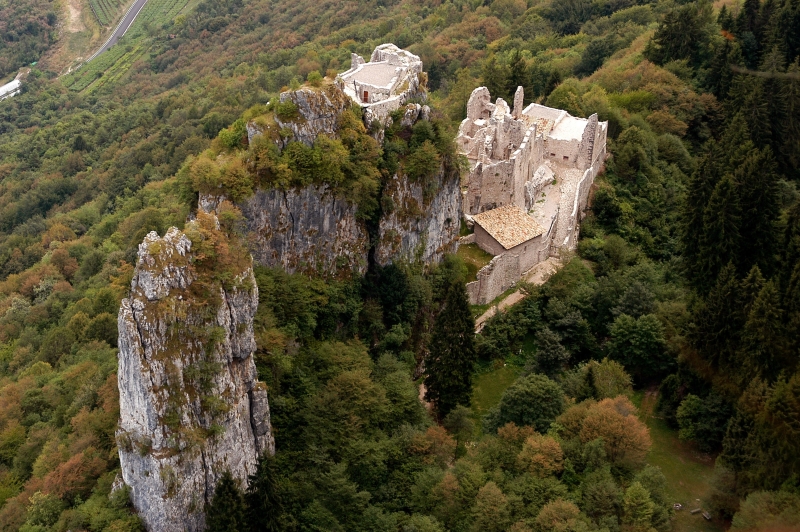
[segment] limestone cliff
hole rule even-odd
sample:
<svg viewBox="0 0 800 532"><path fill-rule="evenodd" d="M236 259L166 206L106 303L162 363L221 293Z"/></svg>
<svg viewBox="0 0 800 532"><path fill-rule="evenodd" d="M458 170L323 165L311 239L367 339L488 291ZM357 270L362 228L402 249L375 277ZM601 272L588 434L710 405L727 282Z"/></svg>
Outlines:
<svg viewBox="0 0 800 532"><path fill-rule="evenodd" d="M404 175L394 175L383 187L381 202L385 210L377 222L378 234L371 237L367 222L357 217L357 206L324 185L310 185L302 188L257 190L254 195L238 204L244 216L250 248L256 263L273 267L279 266L287 271L328 276L343 276L366 273L371 246L376 246L375 260L382 266L397 260L421 260L425 265L440 260L444 254L456 251L462 201L458 172L444 166L425 188L422 184L412 182ZM296 116L283 120L274 112L269 120L251 120L247 126L249 142L259 135L268 135L282 148L292 139L311 145L320 133L336 137L339 117L353 103L337 85L325 85L320 88L307 87L282 93L280 99L281 105L291 102L297 110ZM430 119L431 109L425 105L412 103L401 106L399 115L395 115L403 127L410 128L418 121ZM200 210L211 210L220 198L200 197ZM379 128L373 133L380 143L383 136L383 129ZM274 127L281 127L281 135L275 135ZM364 115L364 121L371 123L370 115Z"/></svg>
<svg viewBox="0 0 800 532"><path fill-rule="evenodd" d="M227 469L245 485L248 474L253 473L259 453L274 451L266 389L257 379L252 354L255 348L253 321L259 299L248 253L225 238L214 216L202 213L182 232L172 227L162 239L152 231L140 246L129 297L122 302L119 317L119 359L120 421L117 436L123 480L131 489L132 503L150 531L180 530L204 531L204 505L211 500L218 479Z"/></svg>
<svg viewBox="0 0 800 532"><path fill-rule="evenodd" d="M366 271L369 239L365 225L356 218L357 206L335 196L326 186L309 186L286 191L274 189L260 190L239 205L245 219L251 252L258 263L269 266L280 266L289 272L330 275L346 275L351 272L362 274Z"/></svg>
<svg viewBox="0 0 800 532"><path fill-rule="evenodd" d="M407 177L395 175L384 187L382 204L385 210L379 222L379 239L375 253L375 259L378 264L385 265L397 260L421 260L425 265L441 260L444 254L456 252L460 225L461 202L460 179L458 171L449 171L443 167L425 190L421 184L410 181Z"/></svg>

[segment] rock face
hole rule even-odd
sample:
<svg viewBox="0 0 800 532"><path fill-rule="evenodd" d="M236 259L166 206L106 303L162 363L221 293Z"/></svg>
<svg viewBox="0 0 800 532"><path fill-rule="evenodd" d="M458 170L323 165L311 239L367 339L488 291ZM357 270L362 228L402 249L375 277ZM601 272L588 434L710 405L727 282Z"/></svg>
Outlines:
<svg viewBox="0 0 800 532"><path fill-rule="evenodd" d="M384 199L383 204L391 206L390 212L384 212L379 224L379 240L375 253L375 261L382 266L397 260L413 261L417 259L427 264L441 260L445 254L457 251L461 208L460 178L457 171L446 171L443 167L434 179L430 190L436 191L427 198L421 184L411 182L408 178L395 175L383 190Z"/></svg>
<svg viewBox="0 0 800 532"><path fill-rule="evenodd" d="M310 186L286 191L274 189L258 191L250 198L239 204L245 219L251 252L257 263L268 266L280 266L290 273L299 272L326 276L353 273L364 274L368 265L369 239L365 225L356 218L356 206L337 197L326 186Z"/></svg>
<svg viewBox="0 0 800 532"><path fill-rule="evenodd" d="M295 140L311 146L319 134L335 135L338 117L344 111L351 105L350 99L335 85L328 85L323 88L315 89L304 87L295 91L288 91L280 94L280 103L292 102L298 109L298 117L287 120L282 120L276 116L276 121L281 128L287 128L292 131L294 137L285 140Z"/></svg>
<svg viewBox="0 0 800 532"><path fill-rule="evenodd" d="M123 480L131 489L132 503L150 531L183 530L194 532L204 531L204 505L211 500L218 478L228 469L244 486L248 475L255 471L257 457L264 452L274 453L266 388L256 380L256 371L252 356L255 346L253 320L259 298L248 255L240 253L223 268L231 277L220 275L222 267L206 263L210 248L224 240L214 216L200 212L196 221L188 223L185 233L172 227L162 239L152 231L140 246L129 298L122 301L118 320L119 334L119 359L120 421L117 436Z"/></svg>

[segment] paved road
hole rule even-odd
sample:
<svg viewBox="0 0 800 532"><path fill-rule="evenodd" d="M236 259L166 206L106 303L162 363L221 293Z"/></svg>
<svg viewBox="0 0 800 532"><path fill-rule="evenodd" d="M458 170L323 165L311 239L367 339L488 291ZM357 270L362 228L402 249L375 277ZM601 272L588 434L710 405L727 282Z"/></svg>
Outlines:
<svg viewBox="0 0 800 532"><path fill-rule="evenodd" d="M95 54L94 54L86 61L88 62L92 60L102 53L106 51L116 44L121 37L126 33L148 0L136 0L123 17L121 21L114 31L108 39Z"/></svg>

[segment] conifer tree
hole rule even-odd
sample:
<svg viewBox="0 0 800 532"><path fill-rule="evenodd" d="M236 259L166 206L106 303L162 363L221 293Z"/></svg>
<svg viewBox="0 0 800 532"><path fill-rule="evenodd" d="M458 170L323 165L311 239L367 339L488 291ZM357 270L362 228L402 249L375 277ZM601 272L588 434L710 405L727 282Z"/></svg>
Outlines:
<svg viewBox="0 0 800 532"><path fill-rule="evenodd" d="M722 451L719 457L721 462L734 473L735 478L738 482L738 475L750 466L753 460L753 456L749 449L749 445L750 436L754 429L755 425L753 418L747 413L738 408L728 424L722 446Z"/></svg>
<svg viewBox="0 0 800 532"><path fill-rule="evenodd" d="M236 481L232 476L230 471L226 471L221 477L217 484L212 501L206 510L206 532L246 532L247 526L244 499L241 491Z"/></svg>
<svg viewBox="0 0 800 532"><path fill-rule="evenodd" d="M511 98L512 98L518 86L522 86L526 93L530 93L529 88L529 80L527 64L523 55L519 50L515 50L511 58L509 70L508 85L505 93Z"/></svg>
<svg viewBox="0 0 800 532"><path fill-rule="evenodd" d="M781 244L780 270L781 282L782 287L788 286L789 281L794 272L795 267L800 263L800 201L788 210L784 232ZM783 292L786 293L785 287Z"/></svg>
<svg viewBox="0 0 800 532"><path fill-rule="evenodd" d="M472 385L472 375L477 357L473 342L474 334L474 320L471 314L464 285L454 282L448 286L443 309L436 318L433 327L429 353L426 359L426 400L431 401L435 404L440 418L443 418L458 405L469 405Z"/></svg>
<svg viewBox="0 0 800 532"><path fill-rule="evenodd" d="M703 268L707 252L704 241L705 233L705 221L709 202L722 176L739 168L747 157L754 149L747 130L747 124L742 113L737 113L731 120L719 142L709 146L707 151L693 175L689 185L689 192L683 214L683 253L687 266L687 274L694 287L704 292L713 284L714 279L708 279ZM726 259L721 265L728 264Z"/></svg>
<svg viewBox="0 0 800 532"><path fill-rule="evenodd" d="M720 9L717 18L717 22L723 30L731 31L733 25L733 17L725 4Z"/></svg>
<svg viewBox="0 0 800 532"><path fill-rule="evenodd" d="M712 60L706 82L708 87L714 95L721 100L725 99L728 95L733 79L733 72L730 67L733 64L741 64L741 54L740 50L736 44L726 39L721 46L718 47ZM721 9L720 16L724 15Z"/></svg>
<svg viewBox="0 0 800 532"><path fill-rule="evenodd" d="M683 214L683 256L687 266L687 274L695 287L700 287L702 280L700 266L702 257L701 248L701 243L703 235L703 221L706 207L716 184L718 174L719 158L722 152L717 148L711 148L707 153L692 176L688 188L688 192Z"/></svg>
<svg viewBox="0 0 800 532"><path fill-rule="evenodd" d="M283 507L277 482L274 456L264 452L259 459L256 471L249 478L249 485L245 497L247 505L249 526L252 532L277 532L281 531L280 517L283 512Z"/></svg>
<svg viewBox="0 0 800 532"><path fill-rule="evenodd" d="M760 0L745 0L743 7L739 13L736 20L737 32L740 35L746 32L754 32L756 29L756 25L758 20L760 4Z"/></svg>
<svg viewBox="0 0 800 532"><path fill-rule="evenodd" d="M741 359L741 381L746 382L755 375L771 381L775 379L782 368L787 366L787 362L785 355L785 333L779 295L775 281L771 280L764 285L752 306L742 334Z"/></svg>
<svg viewBox="0 0 800 532"><path fill-rule="evenodd" d="M779 99L783 102L785 113L781 120L782 131L781 136L783 143L781 150L783 157L786 176L796 179L800 178L800 57L789 66L787 72L790 77L782 82Z"/></svg>
<svg viewBox="0 0 800 532"><path fill-rule="evenodd" d="M736 312L739 296L739 285L733 263L729 262L721 271L714 287L709 293L702 306L696 314L695 322L696 326L692 334L694 343L704 357L715 367L725 368L730 364L737 345L737 339L743 325L739 320Z"/></svg>
<svg viewBox="0 0 800 532"><path fill-rule="evenodd" d="M739 302L736 308L739 323L745 324L749 316L750 311L756 299L760 293L765 283L763 275L756 264L751 269L745 279L740 283Z"/></svg>
<svg viewBox="0 0 800 532"><path fill-rule="evenodd" d="M734 175L737 185L741 210L740 239L738 259L739 271L742 275L754 265L758 265L761 271L769 275L773 270L777 248L777 229L776 225L780 213L777 183L778 179L775 162L770 148L766 147L762 150L754 150L737 170Z"/></svg>
<svg viewBox="0 0 800 532"><path fill-rule="evenodd" d="M499 62L496 56L492 55L484 64L482 74L483 83L489 91L493 99L501 97L508 98L506 91L509 84L509 78L510 74L506 65Z"/></svg>
<svg viewBox="0 0 800 532"><path fill-rule="evenodd" d="M558 334L552 331L549 327L545 326L536 335L537 351L536 358L535 369L551 378L561 372L564 366L570 357L569 353L560 342L561 338ZM533 371L534 368L525 368Z"/></svg>
<svg viewBox="0 0 800 532"><path fill-rule="evenodd" d="M739 199L733 179L730 175L725 175L715 187L704 213L700 272L702 276L702 286L707 289L712 286L723 267L728 263L737 259L740 245L740 226L741 220Z"/></svg>
<svg viewBox="0 0 800 532"><path fill-rule="evenodd" d="M737 110L737 116L741 115L744 120L744 127L742 132L758 147L768 146L772 139L772 128L769 122L770 113L769 102L771 97L765 90L764 78L748 75L736 75L730 88L728 105L732 111ZM738 160L732 160L730 168L738 168ZM732 122L729 127L742 128L741 124ZM729 146L728 153L732 152L735 146Z"/></svg>
<svg viewBox="0 0 800 532"><path fill-rule="evenodd" d="M785 298L786 304L786 322L787 326L786 335L788 342L787 348L789 351L790 357L795 367L800 357L800 263L797 263L791 276Z"/></svg>
<svg viewBox="0 0 800 532"><path fill-rule="evenodd" d="M655 506L647 490L642 486L640 482L633 482L630 487L626 490L623 499L623 504L624 512L623 523L629 525L633 530L640 531L645 531L651 528L651 521Z"/></svg>

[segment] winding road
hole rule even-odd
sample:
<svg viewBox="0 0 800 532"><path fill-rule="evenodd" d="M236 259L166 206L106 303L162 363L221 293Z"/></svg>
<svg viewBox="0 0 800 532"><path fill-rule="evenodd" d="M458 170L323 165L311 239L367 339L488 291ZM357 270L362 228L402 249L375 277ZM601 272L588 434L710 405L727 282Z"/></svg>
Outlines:
<svg viewBox="0 0 800 532"><path fill-rule="evenodd" d="M86 62L92 61L94 59L99 55L112 47L127 31L133 23L140 12L147 2L149 0L135 0L134 4L127 11L118 25L107 40Z"/></svg>

